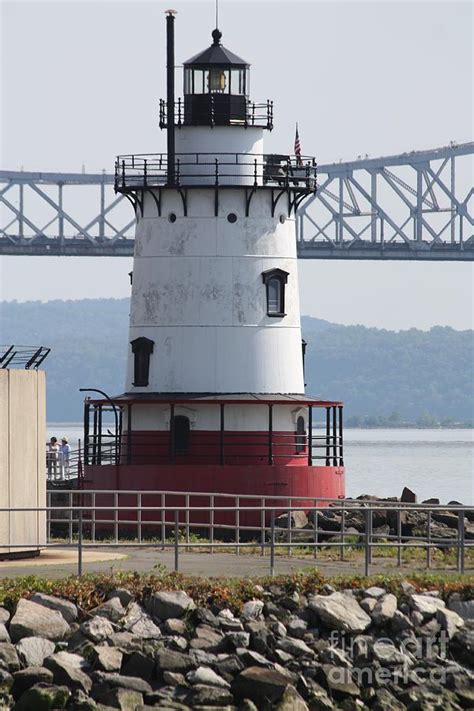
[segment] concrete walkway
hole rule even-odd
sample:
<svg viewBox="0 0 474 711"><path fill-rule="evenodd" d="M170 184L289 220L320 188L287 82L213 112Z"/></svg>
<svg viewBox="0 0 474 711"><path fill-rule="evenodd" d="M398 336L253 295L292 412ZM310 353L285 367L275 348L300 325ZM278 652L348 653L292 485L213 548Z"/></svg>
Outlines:
<svg viewBox="0 0 474 711"><path fill-rule="evenodd" d="M132 549L120 546L99 549L85 550L83 554L83 572L111 573L117 571L134 571L145 573L159 572L158 566L164 565L169 571L174 571L174 550L163 550L158 547L136 548ZM270 556L266 556L220 552L179 552L179 572L188 575L210 577L235 577L264 576L270 574ZM12 562L4 561L0 563L0 578L30 575L40 575L50 578L58 578L77 574L77 548L47 549L36 559ZM285 574L317 567L323 574L330 576L344 574L364 574L364 560L352 561L321 561L312 559L277 555L275 559L275 574ZM418 563L398 569L394 560L376 558L370 568L370 573L398 574L405 572L424 572ZM452 569L443 572L455 574L456 570Z"/></svg>

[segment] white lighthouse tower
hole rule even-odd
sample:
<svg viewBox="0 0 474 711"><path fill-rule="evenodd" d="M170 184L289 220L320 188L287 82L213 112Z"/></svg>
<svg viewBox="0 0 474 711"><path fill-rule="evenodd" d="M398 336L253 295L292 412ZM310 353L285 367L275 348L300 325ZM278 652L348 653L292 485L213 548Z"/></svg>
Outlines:
<svg viewBox="0 0 474 711"><path fill-rule="evenodd" d="M116 445L117 460L109 482L102 461L97 459L99 431L93 431L96 450L89 461L88 478L95 486L113 483L122 487L306 496L339 496L345 494L342 449L342 404L304 395L304 344L301 334L295 225L296 211L301 201L316 190L316 165L313 158L264 153L264 133L273 128L273 103L254 104L249 97L249 64L223 46L221 31L213 30L211 46L184 63L184 99L174 100L174 15L167 13L168 60L168 96L160 105L160 126L168 131L168 154L118 156L116 167L116 189L132 200L137 218L130 315L129 348L125 393L113 400L121 413ZM323 429L320 436L313 435L313 408L322 408ZM86 418L93 414L108 403L88 400Z"/></svg>

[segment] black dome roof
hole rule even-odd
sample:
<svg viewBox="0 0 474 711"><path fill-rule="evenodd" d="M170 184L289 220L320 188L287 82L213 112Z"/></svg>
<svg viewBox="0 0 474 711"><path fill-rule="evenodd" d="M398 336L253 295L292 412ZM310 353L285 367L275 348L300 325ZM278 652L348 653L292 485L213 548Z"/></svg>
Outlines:
<svg viewBox="0 0 474 711"><path fill-rule="evenodd" d="M213 44L203 51L195 55L184 63L184 66L218 65L250 66L249 64L229 50L222 46L220 42L222 34L218 29L212 31Z"/></svg>

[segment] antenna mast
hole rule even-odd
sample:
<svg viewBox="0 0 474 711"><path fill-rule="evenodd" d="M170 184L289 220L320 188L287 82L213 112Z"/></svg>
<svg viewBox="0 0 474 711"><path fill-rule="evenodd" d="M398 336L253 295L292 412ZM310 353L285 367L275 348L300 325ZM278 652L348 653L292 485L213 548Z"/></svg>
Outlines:
<svg viewBox="0 0 474 711"><path fill-rule="evenodd" d="M215 5L215 10L216 22L215 27L217 28L219 27L218 20L219 19L218 12L219 10L218 5L218 1L220 0L216 0Z"/></svg>

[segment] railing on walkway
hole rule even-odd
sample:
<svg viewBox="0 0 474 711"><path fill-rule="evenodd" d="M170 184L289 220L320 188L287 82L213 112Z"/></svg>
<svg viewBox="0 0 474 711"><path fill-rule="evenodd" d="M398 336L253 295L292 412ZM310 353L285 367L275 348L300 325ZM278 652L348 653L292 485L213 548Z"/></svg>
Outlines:
<svg viewBox="0 0 474 711"><path fill-rule="evenodd" d="M455 552L457 571L464 572L466 567L466 552L474 549L474 507L457 504L440 505L428 504L423 505L374 501L290 498L282 496L257 496L199 492L91 490L48 491L47 506L43 509L0 509L0 511L45 511L47 515L47 546L72 546L78 549L78 572L82 573L83 550L116 545L125 548L155 547L175 550L175 570L179 570L179 556L181 552L195 549L240 551L259 548L262 556L268 555L270 574L275 574L275 550L282 546L290 556L295 548L309 549L316 561L324 549L338 548L341 561L350 549L363 551L362 562L365 575L369 574L375 549L382 550L401 568L404 552L410 549L424 549L426 553L426 567L431 568L433 549ZM448 517L456 526L446 530L446 536L436 536L433 530L433 521ZM329 514L340 516L340 530L329 531L321 526L321 520ZM374 519L384 513L390 518L394 532L380 531L374 527ZM300 528L294 526L292 512L304 511L313 526ZM416 533L408 533L403 529L408 515L416 516L419 522ZM347 517L359 513L361 531L347 530ZM285 526L281 528L280 514L286 514ZM196 542L195 533L203 537ZM58 542L58 535L66 541Z"/></svg>
<svg viewBox="0 0 474 711"><path fill-rule="evenodd" d="M78 448L70 451L69 455L65 456L61 451L58 452L49 450L47 445L45 456L46 466L46 474L48 482L66 482L70 480L81 479L83 472L83 454L81 446L81 441L79 440Z"/></svg>
<svg viewBox="0 0 474 711"><path fill-rule="evenodd" d="M43 346L0 345L0 369L13 368L38 369L50 352L51 349Z"/></svg>

